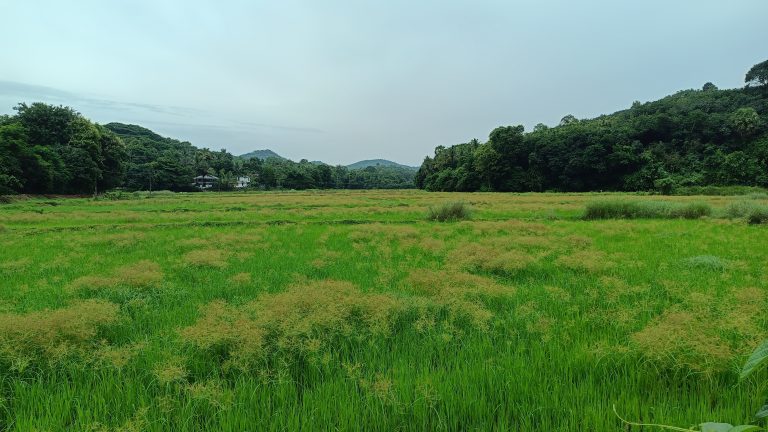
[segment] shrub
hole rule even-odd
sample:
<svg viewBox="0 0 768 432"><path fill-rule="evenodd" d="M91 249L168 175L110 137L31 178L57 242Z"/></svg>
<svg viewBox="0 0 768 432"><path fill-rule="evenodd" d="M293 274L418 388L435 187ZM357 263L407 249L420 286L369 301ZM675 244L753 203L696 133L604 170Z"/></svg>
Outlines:
<svg viewBox="0 0 768 432"><path fill-rule="evenodd" d="M628 219L651 218L673 218L696 219L702 217L711 215L712 211L711 207L707 204L698 202L694 203L677 203L662 201L637 201L616 200L612 201L598 201L587 204L584 218L589 220L602 219Z"/></svg>
<svg viewBox="0 0 768 432"><path fill-rule="evenodd" d="M471 212L469 207L466 203L458 201L460 202L452 202L443 204L436 208L432 207L429 208L427 216L427 220L442 222L464 220L471 219Z"/></svg>

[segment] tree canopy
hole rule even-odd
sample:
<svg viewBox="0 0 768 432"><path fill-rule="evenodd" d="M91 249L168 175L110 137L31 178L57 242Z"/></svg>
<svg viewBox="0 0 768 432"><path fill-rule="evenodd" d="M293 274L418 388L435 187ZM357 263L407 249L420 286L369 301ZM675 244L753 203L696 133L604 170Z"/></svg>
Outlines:
<svg viewBox="0 0 768 432"><path fill-rule="evenodd" d="M747 73L745 77L745 83L749 86L764 86L768 85L768 60L767 60L753 66Z"/></svg>
<svg viewBox="0 0 768 432"><path fill-rule="evenodd" d="M91 122L71 108L37 103L27 105L22 103L15 108L16 114L12 116L0 116L0 194L20 192L34 194L60 193L65 194L88 194L119 187L129 190L155 190L194 191L193 177L211 173L219 178L216 189L224 190L233 188L239 176L251 177L251 187L266 189L348 188L353 189L386 188L413 188L415 169L394 166L369 166L361 170L306 161L295 162L281 158L238 158L224 150L217 151L197 147L188 142L165 137L141 126L110 122L103 126Z"/></svg>
<svg viewBox="0 0 768 432"><path fill-rule="evenodd" d="M476 140L448 147L438 145L433 156L425 158L416 176L417 187L438 191L580 191L613 190L620 191L653 190L668 191L680 186L733 185L768 186L768 95L752 84L764 82L767 61L754 66L747 75L748 87L741 89L720 90L710 82L700 90L685 90L657 101L642 103L636 102L628 109L591 119L579 119L567 114L556 127L537 125L532 132L525 133L522 125L495 128L483 144Z"/></svg>

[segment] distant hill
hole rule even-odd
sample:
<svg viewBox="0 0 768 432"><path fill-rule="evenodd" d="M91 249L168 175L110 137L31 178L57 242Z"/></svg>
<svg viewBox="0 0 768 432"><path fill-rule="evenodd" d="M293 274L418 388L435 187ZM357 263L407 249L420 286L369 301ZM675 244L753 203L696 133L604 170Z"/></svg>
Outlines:
<svg viewBox="0 0 768 432"><path fill-rule="evenodd" d="M162 141L167 139L148 129L141 126L130 124L125 124L117 122L113 122L103 125L108 129L122 138L129 137L144 137L154 141Z"/></svg>
<svg viewBox="0 0 768 432"><path fill-rule="evenodd" d="M248 159L257 158L263 160L270 158L282 159L286 159L273 151L269 149L264 149L260 150L257 150L247 153L238 156L243 159Z"/></svg>
<svg viewBox="0 0 768 432"><path fill-rule="evenodd" d="M400 164L389 160L381 159L375 159L371 160L365 160L356 162L347 166L348 169L363 169L371 166L376 167L376 166L387 167L395 167L417 171L419 167L413 167L405 165Z"/></svg>
<svg viewBox="0 0 768 432"><path fill-rule="evenodd" d="M370 160L363 160L345 166L347 169L354 170L364 169L368 167L382 167L397 168L406 170L417 171L419 167L414 167L401 164L389 160L381 159L374 159ZM262 149L243 154L237 157L244 159L248 159L257 158L263 160L273 158L283 160L288 160L287 158L283 157L269 149ZM314 161L310 161L311 164L318 165L330 165L325 162L316 160Z"/></svg>

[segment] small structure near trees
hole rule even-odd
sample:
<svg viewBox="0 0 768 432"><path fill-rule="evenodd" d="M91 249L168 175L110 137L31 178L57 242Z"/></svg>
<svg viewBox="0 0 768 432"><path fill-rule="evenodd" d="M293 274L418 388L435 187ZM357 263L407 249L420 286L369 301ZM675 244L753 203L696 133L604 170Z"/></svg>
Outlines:
<svg viewBox="0 0 768 432"><path fill-rule="evenodd" d="M195 186L202 190L209 189L215 186L219 180L219 178L215 176L206 174L204 175L198 176L194 178L194 186Z"/></svg>

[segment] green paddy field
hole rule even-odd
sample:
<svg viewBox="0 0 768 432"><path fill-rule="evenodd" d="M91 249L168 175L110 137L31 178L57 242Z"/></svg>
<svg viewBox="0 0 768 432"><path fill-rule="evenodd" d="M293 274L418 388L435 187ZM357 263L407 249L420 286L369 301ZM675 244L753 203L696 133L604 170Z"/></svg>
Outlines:
<svg viewBox="0 0 768 432"><path fill-rule="evenodd" d="M737 374L747 355L768 335L768 227L728 217L728 209L745 199L766 204L765 197L668 197L608 194L445 194L414 191L296 192L165 194L114 201L79 198L28 198L0 205L0 431L187 431L406 430L625 431L654 430L622 425L612 408L628 419L687 427L706 421L747 423L763 402L764 377L739 383ZM609 200L704 203L712 214L699 218L584 219L587 204ZM452 222L427 221L428 207L463 200L472 210L472 219Z"/></svg>

